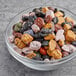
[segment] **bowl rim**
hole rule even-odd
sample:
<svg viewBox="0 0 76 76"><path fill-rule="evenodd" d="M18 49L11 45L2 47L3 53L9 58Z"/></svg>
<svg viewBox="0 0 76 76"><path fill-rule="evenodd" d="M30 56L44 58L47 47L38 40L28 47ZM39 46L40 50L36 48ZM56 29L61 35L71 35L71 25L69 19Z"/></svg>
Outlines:
<svg viewBox="0 0 76 76"><path fill-rule="evenodd" d="M58 7L65 10L69 12L73 15L76 15L76 14L72 12L68 9L57 5L51 5L53 4L49 5L50 4L46 5L48 4L44 5L34 5L27 8L19 12L12 18L8 24L8 27L6 27L5 34L4 33L5 42L10 49L15 53L22 58L26 59L26 60L31 62L35 62L38 63L36 62L42 63L46 63L46 61L43 61L30 59L21 55L18 53L9 45L8 40L7 33L8 29L10 26L10 24L14 19L15 18L20 14L25 11L29 9L30 8L32 8L38 6L49 6L54 7L52 6L57 7ZM76 52L73 53L65 57L60 59L54 60L53 61L51 60L47 63L49 63L53 65L60 64L66 62L70 60L76 56L75 54Z"/></svg>

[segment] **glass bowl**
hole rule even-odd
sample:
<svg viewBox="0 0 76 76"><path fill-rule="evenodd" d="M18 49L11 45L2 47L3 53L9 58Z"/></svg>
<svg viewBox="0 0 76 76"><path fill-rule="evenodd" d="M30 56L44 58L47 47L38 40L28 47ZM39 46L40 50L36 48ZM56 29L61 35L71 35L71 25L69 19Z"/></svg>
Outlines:
<svg viewBox="0 0 76 76"><path fill-rule="evenodd" d="M64 62L65 63L72 59L76 56L76 52L73 53L61 59L50 61L49 62L41 61L30 59L21 55L18 53L13 49L13 45L9 42L8 38L11 34L12 36L12 26L16 23L18 22L16 21L19 21L22 15L31 11L33 11L31 10L37 7L43 6L45 5L36 5L38 6L33 6L26 9L20 12L15 16L14 16L8 25L7 29L6 27L5 36L5 41L8 49L11 55L20 62L28 67L29 67L36 70L40 70L44 71L45 69L45 71L52 70L56 69L62 66L63 64L64 66ZM58 6L54 5L50 5L46 4L46 6L49 6L57 8L63 10L67 16L69 16L76 20L75 14L73 13L69 10L65 8Z"/></svg>

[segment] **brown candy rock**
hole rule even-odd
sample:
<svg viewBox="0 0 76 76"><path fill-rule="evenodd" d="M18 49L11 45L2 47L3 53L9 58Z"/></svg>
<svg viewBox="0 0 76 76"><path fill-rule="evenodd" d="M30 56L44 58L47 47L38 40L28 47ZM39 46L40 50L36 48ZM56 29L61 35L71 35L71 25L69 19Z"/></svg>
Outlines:
<svg viewBox="0 0 76 76"><path fill-rule="evenodd" d="M16 38L15 38L14 42L17 47L21 49L25 47L26 45L20 40L22 39Z"/></svg>
<svg viewBox="0 0 76 76"><path fill-rule="evenodd" d="M48 16L46 16L45 20L48 24L49 23L52 21L52 18L49 14Z"/></svg>
<svg viewBox="0 0 76 76"><path fill-rule="evenodd" d="M34 23L40 27L41 28L45 25L44 20L40 17L38 17L35 21Z"/></svg>
<svg viewBox="0 0 76 76"><path fill-rule="evenodd" d="M21 38L22 34L18 32L13 31L13 35L18 38Z"/></svg>

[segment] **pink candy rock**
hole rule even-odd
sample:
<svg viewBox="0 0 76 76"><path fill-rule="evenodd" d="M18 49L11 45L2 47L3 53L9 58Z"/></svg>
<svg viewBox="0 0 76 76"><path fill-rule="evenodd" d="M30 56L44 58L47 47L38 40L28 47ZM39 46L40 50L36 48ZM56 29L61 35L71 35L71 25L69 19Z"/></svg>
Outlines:
<svg viewBox="0 0 76 76"><path fill-rule="evenodd" d="M30 47L28 47L32 50L34 50L38 51L40 49L41 45L42 44L38 41L33 41L30 43Z"/></svg>
<svg viewBox="0 0 76 76"><path fill-rule="evenodd" d="M9 43L13 43L15 38L15 36L12 35L7 39L11 42Z"/></svg>
<svg viewBox="0 0 76 76"><path fill-rule="evenodd" d="M34 16L35 14L35 12L31 12L30 14L29 12L29 16Z"/></svg>
<svg viewBox="0 0 76 76"><path fill-rule="evenodd" d="M53 11L52 10L48 10L46 13L46 16L50 15L53 19L55 16Z"/></svg>
<svg viewBox="0 0 76 76"><path fill-rule="evenodd" d="M64 57L69 55L69 53L65 51L63 52L62 53L63 58Z"/></svg>
<svg viewBox="0 0 76 76"><path fill-rule="evenodd" d="M65 31L61 29L57 31L56 36L56 41L61 40L65 40L65 38L63 34L64 32Z"/></svg>
<svg viewBox="0 0 76 76"><path fill-rule="evenodd" d="M55 26L54 24L55 30L56 32L61 29L63 28L59 25L57 23Z"/></svg>
<svg viewBox="0 0 76 76"><path fill-rule="evenodd" d="M23 14L22 17L27 16L29 16L29 14Z"/></svg>
<svg viewBox="0 0 76 76"><path fill-rule="evenodd" d="M39 25L38 27L36 24L33 24L31 27L34 32L37 33L39 31L40 31Z"/></svg>

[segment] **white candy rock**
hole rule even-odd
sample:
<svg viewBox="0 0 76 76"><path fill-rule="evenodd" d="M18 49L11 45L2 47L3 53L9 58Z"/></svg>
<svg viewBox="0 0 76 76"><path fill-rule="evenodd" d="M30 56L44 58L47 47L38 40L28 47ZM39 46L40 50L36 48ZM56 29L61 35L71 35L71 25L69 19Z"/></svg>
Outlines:
<svg viewBox="0 0 76 76"><path fill-rule="evenodd" d="M37 33L39 31L40 31L39 25L38 27L36 24L33 24L31 27L34 32Z"/></svg>
<svg viewBox="0 0 76 76"><path fill-rule="evenodd" d="M76 51L76 47L70 44L65 44L67 45L63 45L62 48L64 51L71 53L75 51Z"/></svg>
<svg viewBox="0 0 76 76"><path fill-rule="evenodd" d="M43 60L46 62L48 62L51 61L47 58Z"/></svg>
<svg viewBox="0 0 76 76"><path fill-rule="evenodd" d="M41 45L42 44L38 41L33 41L30 43L30 47L28 47L32 50L36 50L36 51L40 49Z"/></svg>
<svg viewBox="0 0 76 76"><path fill-rule="evenodd" d="M34 52L28 48L30 47L25 47L27 48L23 48L22 51L23 53L28 54Z"/></svg>
<svg viewBox="0 0 76 76"><path fill-rule="evenodd" d="M70 51L68 45L63 45L62 48L63 50L69 52Z"/></svg>
<svg viewBox="0 0 76 76"><path fill-rule="evenodd" d="M61 29L57 31L56 36L56 41L61 40L59 39L65 40L65 38L63 34L64 32L65 31Z"/></svg>
<svg viewBox="0 0 76 76"><path fill-rule="evenodd" d="M31 12L30 14L29 12L29 16L34 16L35 14L35 12Z"/></svg>
<svg viewBox="0 0 76 76"><path fill-rule="evenodd" d="M29 16L29 14L23 14L22 17Z"/></svg>
<svg viewBox="0 0 76 76"><path fill-rule="evenodd" d="M46 13L46 16L50 15L53 19L55 16L53 11L52 10L48 10Z"/></svg>
<svg viewBox="0 0 76 76"><path fill-rule="evenodd" d="M76 51L76 47L70 44L69 48L70 46L70 51L72 52Z"/></svg>
<svg viewBox="0 0 76 76"><path fill-rule="evenodd" d="M12 35L7 39L11 42L9 43L13 43L15 38L15 36Z"/></svg>

